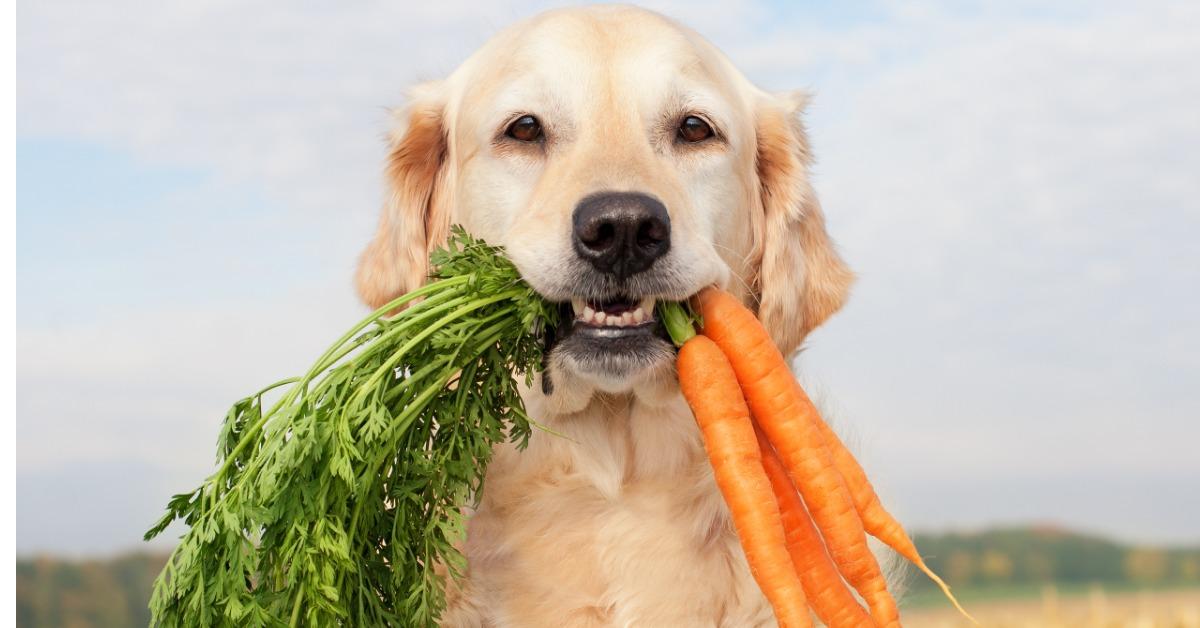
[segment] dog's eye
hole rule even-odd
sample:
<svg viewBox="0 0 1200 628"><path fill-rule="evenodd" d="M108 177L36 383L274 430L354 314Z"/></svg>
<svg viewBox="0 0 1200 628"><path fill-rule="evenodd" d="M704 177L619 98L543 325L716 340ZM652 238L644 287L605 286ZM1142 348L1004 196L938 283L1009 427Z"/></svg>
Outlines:
<svg viewBox="0 0 1200 628"><path fill-rule="evenodd" d="M505 132L507 136L522 142L534 142L540 140L543 134L541 125L537 118L531 115L526 115L519 118L510 125Z"/></svg>
<svg viewBox="0 0 1200 628"><path fill-rule="evenodd" d="M683 141L693 143L702 141L712 137L713 131L709 124L699 117L693 116L687 116L681 121L678 132L679 136Z"/></svg>

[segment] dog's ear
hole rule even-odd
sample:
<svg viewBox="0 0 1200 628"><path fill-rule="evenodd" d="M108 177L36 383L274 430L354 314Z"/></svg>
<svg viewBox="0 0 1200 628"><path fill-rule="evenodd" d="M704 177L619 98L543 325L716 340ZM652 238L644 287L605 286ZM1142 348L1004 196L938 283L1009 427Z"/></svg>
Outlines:
<svg viewBox="0 0 1200 628"><path fill-rule="evenodd" d="M356 274L356 286L361 299L372 308L377 308L424 283L429 272L428 255L430 250L446 240L450 221L449 184L447 174L447 133L444 120L445 100L441 83L425 83L412 92L408 106L395 112L395 125L389 137L389 151L385 172L387 193L375 236L362 254Z"/></svg>
<svg viewBox="0 0 1200 628"><path fill-rule="evenodd" d="M852 273L840 258L826 231L824 217L809 179L811 156L801 116L808 99L804 93L765 97L759 105L756 119L757 167L763 211L758 247L761 252L754 287L759 302L758 316L782 352L788 356L798 348L806 335L840 308L844 302L854 278Z"/></svg>

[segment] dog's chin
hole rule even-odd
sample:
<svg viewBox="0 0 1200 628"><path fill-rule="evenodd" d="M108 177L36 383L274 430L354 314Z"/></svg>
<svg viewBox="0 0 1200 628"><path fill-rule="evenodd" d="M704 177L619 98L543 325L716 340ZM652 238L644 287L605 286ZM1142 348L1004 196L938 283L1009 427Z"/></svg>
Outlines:
<svg viewBox="0 0 1200 628"><path fill-rule="evenodd" d="M642 328L600 329L581 327L573 330L554 350L556 359L563 369L594 384L597 388L606 392L624 392L632 390L642 378L649 376L672 363L674 354L673 346L647 326Z"/></svg>

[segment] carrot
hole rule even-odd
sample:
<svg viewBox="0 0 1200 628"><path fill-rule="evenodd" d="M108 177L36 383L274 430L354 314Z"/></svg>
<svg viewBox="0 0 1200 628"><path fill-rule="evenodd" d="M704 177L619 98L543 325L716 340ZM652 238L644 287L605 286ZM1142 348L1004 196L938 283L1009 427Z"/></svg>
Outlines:
<svg viewBox="0 0 1200 628"><path fill-rule="evenodd" d="M978 626L978 623L959 603L943 580L927 566L911 539L902 526L884 507L861 466L834 431L822 420L818 418L817 424L833 457L835 465L847 483L866 532L882 541L902 556L914 564L939 586L943 592L960 613Z"/></svg>
<svg viewBox="0 0 1200 628"><path fill-rule="evenodd" d="M727 357L751 411L769 438L825 539L831 557L841 573L867 602L872 618L882 627L900 626L899 613L877 561L867 545L866 534L852 497L816 424L820 420L812 404L803 393L771 338L752 313L730 294L714 289L707 289L699 294L704 335L711 339ZM685 378L680 372L681 386Z"/></svg>
<svg viewBox="0 0 1200 628"><path fill-rule="evenodd" d="M756 432L765 470L774 491L784 528L788 551L799 574L809 604L820 619L830 628L872 628L876 625L852 594L833 564L805 506L774 449L762 431L756 427Z"/></svg>
<svg viewBox="0 0 1200 628"><path fill-rule="evenodd" d="M727 504L753 576L771 605L780 625L787 628L806 628L812 626L802 585L786 552L786 544L781 521L770 484L766 477L750 414L727 358L711 340L702 336L694 336L679 349L677 365L681 389L692 409L702 433L717 484Z"/></svg>

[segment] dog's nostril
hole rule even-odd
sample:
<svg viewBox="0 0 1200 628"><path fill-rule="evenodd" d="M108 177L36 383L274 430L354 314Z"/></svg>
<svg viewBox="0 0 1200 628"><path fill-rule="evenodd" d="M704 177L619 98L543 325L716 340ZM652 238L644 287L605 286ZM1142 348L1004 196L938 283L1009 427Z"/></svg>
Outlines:
<svg viewBox="0 0 1200 628"><path fill-rule="evenodd" d="M647 248L659 245L669 236L669 230L659 221L653 218L643 221L639 226L637 232L637 245L643 248Z"/></svg>
<svg viewBox="0 0 1200 628"><path fill-rule="evenodd" d="M614 244L616 228L612 223L605 222L596 225L595 232L592 237L585 237L581 238L586 246L594 250L601 251L609 248Z"/></svg>

